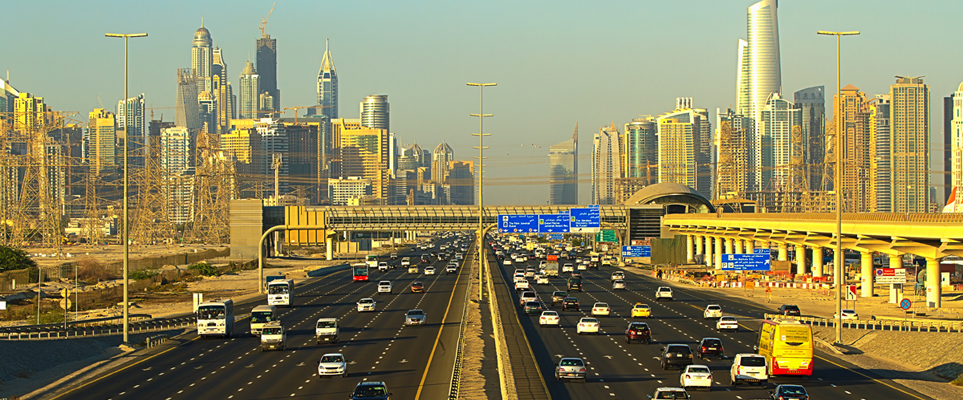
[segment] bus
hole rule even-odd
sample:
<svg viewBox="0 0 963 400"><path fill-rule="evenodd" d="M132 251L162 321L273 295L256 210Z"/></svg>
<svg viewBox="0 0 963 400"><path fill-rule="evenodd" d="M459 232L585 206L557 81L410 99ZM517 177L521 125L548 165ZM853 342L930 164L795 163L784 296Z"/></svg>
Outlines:
<svg viewBox="0 0 963 400"><path fill-rule="evenodd" d="M197 322L197 333L200 337L215 336L227 338L231 337L234 325L234 308L233 301L229 299L227 300L221 300L209 301L199 304L196 312Z"/></svg>
<svg viewBox="0 0 963 400"><path fill-rule="evenodd" d="M377 269L379 264L377 255L367 255L365 260L368 267L373 269Z"/></svg>
<svg viewBox="0 0 963 400"><path fill-rule="evenodd" d="M268 282L267 300L268 305L281 306L287 306L289 307L293 305L294 289L295 287L293 279L279 279Z"/></svg>
<svg viewBox="0 0 963 400"><path fill-rule="evenodd" d="M798 321L781 319L765 320L761 322L756 346L758 353L767 358L767 371L770 376L811 376L813 371L813 351L814 345L811 327Z"/></svg>
<svg viewBox="0 0 963 400"><path fill-rule="evenodd" d="M275 306L271 305L257 305L252 311L250 321L250 331L253 336L260 336L263 327L266 323L278 320L277 319L277 310Z"/></svg>
<svg viewBox="0 0 963 400"><path fill-rule="evenodd" d="M353 281L365 281L365 282L369 280L368 276L369 268L368 264L360 263L352 265Z"/></svg>

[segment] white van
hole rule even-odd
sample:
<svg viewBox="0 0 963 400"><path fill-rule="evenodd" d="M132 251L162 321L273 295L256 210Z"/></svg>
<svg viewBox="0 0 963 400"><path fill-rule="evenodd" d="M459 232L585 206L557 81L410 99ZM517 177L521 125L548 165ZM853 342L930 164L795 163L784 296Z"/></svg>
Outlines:
<svg viewBox="0 0 963 400"><path fill-rule="evenodd" d="M321 318L317 320L316 329L316 335L317 343L328 342L339 343L339 330L338 323L336 318Z"/></svg>

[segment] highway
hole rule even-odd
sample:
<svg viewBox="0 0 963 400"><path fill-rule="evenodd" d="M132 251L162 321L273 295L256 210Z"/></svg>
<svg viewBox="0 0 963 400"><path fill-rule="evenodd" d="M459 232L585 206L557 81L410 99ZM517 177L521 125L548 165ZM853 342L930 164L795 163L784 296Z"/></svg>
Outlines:
<svg viewBox="0 0 963 400"><path fill-rule="evenodd" d="M375 270L370 273L371 282L353 282L350 269L296 283L294 307L278 309L288 334L286 351L260 352L259 338L250 336L248 319L237 321L234 337L227 339L200 338L193 332L182 335L164 346L141 352L132 362L93 378L77 387L52 398L59 399L194 399L215 397L229 399L316 398L347 398L360 381L384 381L395 399L447 399L458 330L463 310L470 268L460 267L457 274L446 275L443 270L448 261L432 260L438 275L426 276L419 256L428 251L399 251L399 260L407 255L421 267L418 274L410 274L400 267L381 274ZM318 378L316 369L321 355L328 352L344 354L348 364L348 377ZM336 344L316 344L314 330L316 320L323 317L338 317L342 340ZM403 326L406 310L422 308L428 316L425 326ZM377 300L377 312L358 313L355 303L366 296ZM267 303L265 298L235 306L235 315L248 314L255 305ZM391 280L394 286L394 294L376 294L378 280ZM409 284L416 280L423 282L427 293L410 293ZM443 331L442 319L447 317Z"/></svg>
<svg viewBox="0 0 963 400"><path fill-rule="evenodd" d="M654 298L656 288L666 283L640 274L641 270L625 266L627 290L611 290L610 273L621 269L605 266L598 270L582 271L584 292L568 293L579 299L581 311L561 311L561 305L550 309L557 310L562 317L562 328L538 327L538 316L526 316L518 306L518 294L511 288L512 301L500 301L514 306L531 347L544 380L553 399L637 398L641 395L651 394L659 387L679 387L680 372L676 367L664 372L659 362L660 346L671 343L688 344L694 350L702 337L716 337L722 339L727 359L700 360L697 356L693 363L708 365L714 374L712 391L688 390L693 399L748 399L769 398L769 392L776 384L787 383L804 385L812 398L893 399L926 399L923 395L886 379L878 379L871 373L842 361L816 349L814 376L803 378L771 378L768 388L729 385L729 370L732 356L738 353L751 353L760 319L767 309L708 292L672 285L675 300L657 303ZM648 345L639 343L625 344L623 331L631 319L630 309L638 301L653 307L653 318L637 319L648 323L652 330L653 343ZM583 358L589 366L587 382L555 382L553 372L561 356ZM591 304L598 301L607 302L613 310L610 317L598 317L602 325L599 335L577 335L575 327L580 317L591 316ZM707 304L720 304L726 315L735 315L740 321L740 330L733 333L720 333L715 330L714 320L703 320L703 310ZM566 289L567 273L550 280L550 285L536 285L530 280L543 305L550 306L552 291ZM497 268L503 275L494 277L496 284L508 285L516 268L537 267L539 259L507 266L499 264ZM560 266L570 260L560 259Z"/></svg>

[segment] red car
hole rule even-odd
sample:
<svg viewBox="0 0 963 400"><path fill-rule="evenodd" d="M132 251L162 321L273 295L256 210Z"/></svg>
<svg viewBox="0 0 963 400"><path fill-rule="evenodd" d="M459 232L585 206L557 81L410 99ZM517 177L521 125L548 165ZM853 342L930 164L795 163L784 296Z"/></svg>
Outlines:
<svg viewBox="0 0 963 400"><path fill-rule="evenodd" d="M411 292L414 293L424 293L424 287L422 282L416 281L411 284Z"/></svg>
<svg viewBox="0 0 963 400"><path fill-rule="evenodd" d="M630 343L634 341L643 342L647 344L651 343L651 333L647 324L643 322L630 322L627 327L625 334L626 343Z"/></svg>

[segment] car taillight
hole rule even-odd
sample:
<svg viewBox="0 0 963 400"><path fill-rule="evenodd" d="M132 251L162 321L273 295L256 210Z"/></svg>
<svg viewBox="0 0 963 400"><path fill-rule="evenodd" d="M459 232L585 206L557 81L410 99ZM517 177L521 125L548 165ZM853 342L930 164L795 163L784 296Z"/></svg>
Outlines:
<svg viewBox="0 0 963 400"><path fill-rule="evenodd" d="M686 374L685 377L687 379L691 379L690 375L688 374Z"/></svg>
<svg viewBox="0 0 963 400"><path fill-rule="evenodd" d="M702 351L706 351L706 347L704 346L702 346L701 349Z"/></svg>
<svg viewBox="0 0 963 400"><path fill-rule="evenodd" d="M586 370L584 367L582 368L580 368L578 372L585 372Z"/></svg>
<svg viewBox="0 0 963 400"><path fill-rule="evenodd" d="M712 375L710 374L707 379L712 380Z"/></svg>
<svg viewBox="0 0 963 400"><path fill-rule="evenodd" d="M742 374L741 367L742 366L738 366L737 369L737 375L741 375Z"/></svg>
<svg viewBox="0 0 963 400"><path fill-rule="evenodd" d="M561 367L559 367L558 370L560 372L565 372L565 369Z"/></svg>

